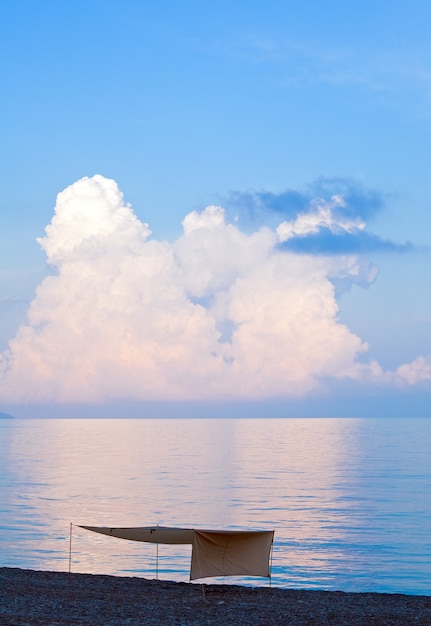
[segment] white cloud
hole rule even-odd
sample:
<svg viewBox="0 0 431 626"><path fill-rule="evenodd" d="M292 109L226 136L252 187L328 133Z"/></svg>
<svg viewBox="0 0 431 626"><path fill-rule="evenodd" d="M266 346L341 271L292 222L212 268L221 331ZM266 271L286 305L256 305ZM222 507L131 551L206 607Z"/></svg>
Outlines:
<svg viewBox="0 0 431 626"><path fill-rule="evenodd" d="M124 203L122 194L115 181L97 175L92 178L84 178L67 188L58 195L53 219L46 229L46 237L37 240L46 252L48 263L58 266L63 262L71 262L76 259L86 258L99 255L101 246L110 246L116 249L116 241L121 249L125 245L132 251L135 246L139 248L142 242L151 232L147 225L139 221L128 204Z"/></svg>
<svg viewBox="0 0 431 626"><path fill-rule="evenodd" d="M115 399L150 400L252 398L300 396L323 385L323 380L347 378L380 381L388 378L377 363L358 362L358 357L368 347L338 319L338 308L330 278L340 276L354 280L367 273L358 257L315 257L282 252L277 249L278 236L266 227L248 236L227 222L222 208L213 206L184 218L184 234L174 243L153 240L148 226L142 223L125 202L115 182L98 176L77 181L58 196L54 217L40 242L55 273L42 282L28 312L28 318L0 359L0 393L5 403L38 402L103 402ZM413 366L400 366L396 378L414 384ZM423 369L430 378L430 364L427 360Z"/></svg>
<svg viewBox="0 0 431 626"><path fill-rule="evenodd" d="M345 217L334 217L334 209L347 206L346 205L342 195L333 195L329 201L318 198L312 202L310 211L300 214L293 220L282 222L277 229L277 235L282 243L296 236L302 236L318 232L323 228L329 229L332 233L338 233L342 232L349 233L364 229L365 223L358 218L349 219Z"/></svg>
<svg viewBox="0 0 431 626"><path fill-rule="evenodd" d="M396 371L395 374L396 382L401 385L411 385L426 382L431 380L431 358L420 356L410 363L401 365Z"/></svg>

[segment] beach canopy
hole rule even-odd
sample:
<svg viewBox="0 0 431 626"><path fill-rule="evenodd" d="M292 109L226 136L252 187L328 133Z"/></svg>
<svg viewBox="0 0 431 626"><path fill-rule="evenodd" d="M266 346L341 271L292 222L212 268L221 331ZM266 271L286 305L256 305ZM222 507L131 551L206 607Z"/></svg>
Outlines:
<svg viewBox="0 0 431 626"><path fill-rule="evenodd" d="M209 577L226 576L253 576L270 577L270 557L273 541L274 531L203 530L184 528L175 528L158 526L148 527L116 528L87 526L79 525L80 528L110 536L133 541L148 542L158 544L192 544L192 550L190 580Z"/></svg>

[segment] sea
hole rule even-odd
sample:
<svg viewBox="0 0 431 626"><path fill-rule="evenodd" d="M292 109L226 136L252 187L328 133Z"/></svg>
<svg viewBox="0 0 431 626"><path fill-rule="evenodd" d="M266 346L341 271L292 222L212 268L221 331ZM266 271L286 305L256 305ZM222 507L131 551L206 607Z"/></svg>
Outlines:
<svg viewBox="0 0 431 626"><path fill-rule="evenodd" d="M431 595L431 421L426 419L292 418L286 419L4 419L0 420L0 566L47 570L155 578L184 582L189 580L191 546L145 544L99 535L83 529L79 525L106 526L168 526L207 529L275 530L270 579L245 577L206 579L202 582L304 589Z"/></svg>

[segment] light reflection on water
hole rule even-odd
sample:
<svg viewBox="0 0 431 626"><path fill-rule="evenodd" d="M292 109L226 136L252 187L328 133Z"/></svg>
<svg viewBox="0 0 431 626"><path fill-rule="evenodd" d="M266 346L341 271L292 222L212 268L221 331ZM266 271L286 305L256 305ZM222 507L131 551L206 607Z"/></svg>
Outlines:
<svg viewBox="0 0 431 626"><path fill-rule="evenodd" d="M194 527L276 529L271 584L286 587L431 594L431 444L431 436L427 420L340 419L192 420L0 420L0 492L1 498L0 565L67 571L70 523L115 526L169 525ZM107 538L74 527L72 571L156 577L156 546ZM163 579L188 580L190 546L160 546L158 552L158 577ZM232 579L220 581L268 585L265 579Z"/></svg>

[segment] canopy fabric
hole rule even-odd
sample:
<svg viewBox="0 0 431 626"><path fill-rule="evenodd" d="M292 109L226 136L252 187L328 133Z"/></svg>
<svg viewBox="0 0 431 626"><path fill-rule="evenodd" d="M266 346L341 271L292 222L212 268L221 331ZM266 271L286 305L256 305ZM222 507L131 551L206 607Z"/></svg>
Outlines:
<svg viewBox="0 0 431 626"><path fill-rule="evenodd" d="M98 533L123 539L135 541L163 544L193 544L194 530L192 529L174 528L158 526L146 527L118 528L98 527L78 525L80 527Z"/></svg>
<svg viewBox="0 0 431 626"><path fill-rule="evenodd" d="M185 528L174 528L157 526L149 527L122 528L96 527L79 525L80 528L110 536L128 540L161 544L192 544L192 550L190 580L209 577L224 576L255 576L270 577L270 572L269 560L275 531L241 531L219 530L201 530Z"/></svg>
<svg viewBox="0 0 431 626"><path fill-rule="evenodd" d="M255 576L270 577L269 563L274 531L238 531L234 532L226 531L201 531L195 530L192 552L190 580L208 577L225 576Z"/></svg>

